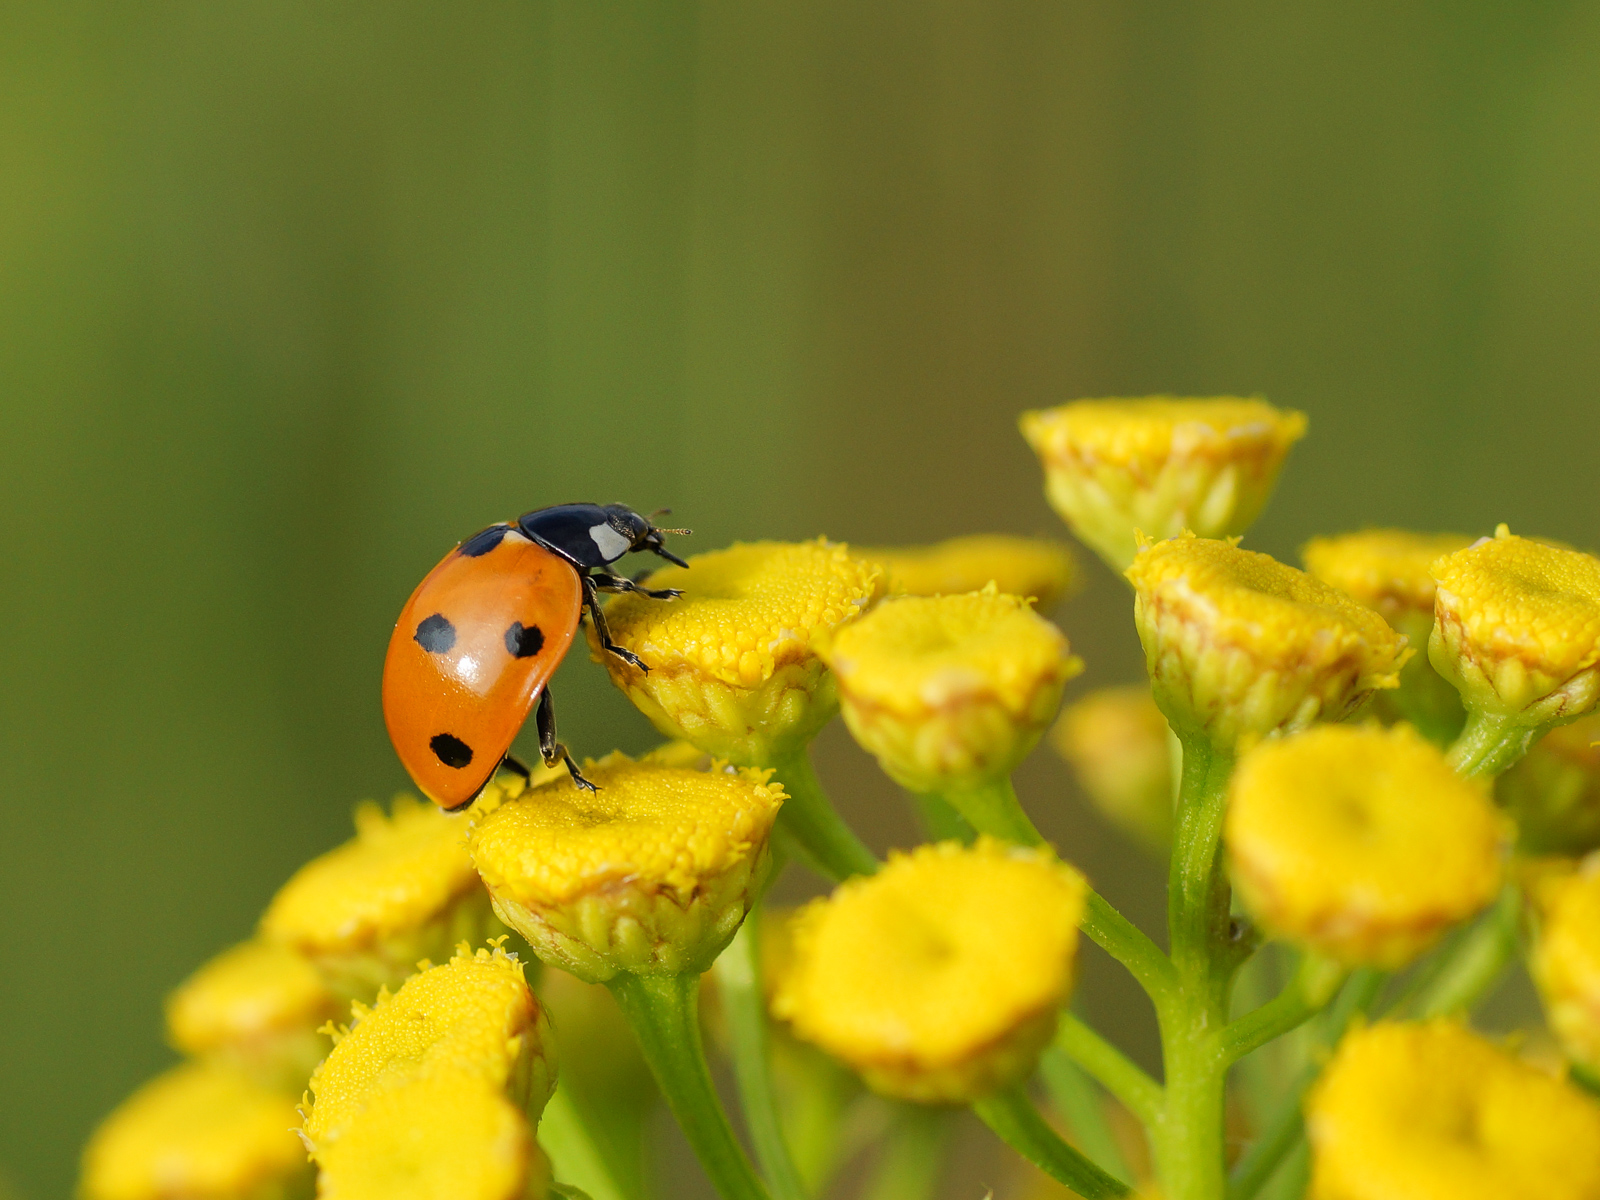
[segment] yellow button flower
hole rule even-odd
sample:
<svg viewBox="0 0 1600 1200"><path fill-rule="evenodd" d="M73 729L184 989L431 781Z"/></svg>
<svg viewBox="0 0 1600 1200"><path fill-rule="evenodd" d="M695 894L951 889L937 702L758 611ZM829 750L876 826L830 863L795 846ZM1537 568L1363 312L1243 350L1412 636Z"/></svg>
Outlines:
<svg viewBox="0 0 1600 1200"><path fill-rule="evenodd" d="M1440 752L1404 725L1385 730L1377 727L1323 726L1288 738L1261 743L1240 761L1233 780L1224 834L1244 905L1270 929L1343 963L1396 968L1415 958L1447 929L1486 906L1499 891L1506 826L1480 786L1455 775Z"/></svg>
<svg viewBox="0 0 1600 1200"><path fill-rule="evenodd" d="M736 931L770 863L767 840L785 793L763 771L722 769L705 772L634 761L618 752L584 769L600 791L586 794L567 782L532 791L481 819L472 832L470 850L502 918L526 938L540 958L592 982L604 982L620 971L672 975L705 970Z"/></svg>
<svg viewBox="0 0 1600 1200"><path fill-rule="evenodd" d="M526 1117L501 1093L468 1074L446 1073L408 1080L377 1095L338 1141L319 1155L319 1196L332 1200L541 1200L549 1193L549 1163L533 1139Z"/></svg>
<svg viewBox="0 0 1600 1200"><path fill-rule="evenodd" d="M1148 685L1139 684L1095 690L1067 708L1050 734L1054 747L1073 768L1083 792L1110 822L1150 849L1165 852L1171 841L1174 801L1174 763L1168 723L1154 702Z"/></svg>
<svg viewBox="0 0 1600 1200"><path fill-rule="evenodd" d="M1600 1195L1600 1106L1537 1068L1521 1062L1457 1023L1437 1021L1420 1024L1383 1023L1348 1034L1308 1100L1307 1124L1314 1155L1311 1200L1591 1200Z"/></svg>
<svg viewBox="0 0 1600 1200"><path fill-rule="evenodd" d="M1306 431L1304 414L1280 410L1258 399L1153 397L1144 399L1083 400L1021 416L1021 431L1044 464L1048 500L1078 536L1116 570L1127 569L1137 552L1137 533L1164 539L1189 528L1209 538L1243 534L1269 498L1287 451Z"/></svg>
<svg viewBox="0 0 1600 1200"><path fill-rule="evenodd" d="M858 742L876 756L885 771L903 786L920 793L968 790L1008 775L1032 749L1056 712L1064 684L1082 669L1082 662L1070 654L1066 637L1019 597L999 593L992 585L983 591L960 596L893 598L836 634L823 652L836 677L845 721Z"/></svg>
<svg viewBox="0 0 1600 1200"><path fill-rule="evenodd" d="M421 970L392 995L383 992L374 1008L354 1004L354 1021L310 1079L313 1102L304 1122L304 1137L317 1157L337 1142L378 1095L406 1081L442 1075L468 1075L490 1090L505 1093L518 1105L539 1113L553 1088L555 1074L553 1046L548 1019L524 980L524 965L500 948L472 950L464 944L447 964Z"/></svg>
<svg viewBox="0 0 1600 1200"><path fill-rule="evenodd" d="M1495 782L1498 799L1517 822L1519 850L1526 853L1580 855L1600 847L1600 714L1591 714L1567 725L1559 726L1543 736L1522 759Z"/></svg>
<svg viewBox="0 0 1600 1200"><path fill-rule="evenodd" d="M316 1031L340 1008L313 966L295 951L259 939L240 944L220 954L195 972L166 1001L168 1038L176 1049L195 1057L211 1056L238 1068L264 1084L298 1092L328 1047L327 1039Z"/></svg>
<svg viewBox="0 0 1600 1200"><path fill-rule="evenodd" d="M1041 608L1048 608L1074 587L1077 572L1070 550L1062 543L1041 539L992 534L952 538L933 545L872 549L856 548L855 555L884 567L890 593L924 596L950 595L978 591L993 581L1001 592L1033 598Z"/></svg>
<svg viewBox="0 0 1600 1200"><path fill-rule="evenodd" d="M1027 1076L1054 1030L1057 1011L1069 993L1086 884L1079 873L1045 853L982 838L970 849L952 841L893 856L877 875L851 880L802 912L794 931L793 958L780 980L773 1008L798 1034L854 1067L871 1087L885 1094L926 1103L968 1103Z"/></svg>
<svg viewBox="0 0 1600 1200"><path fill-rule="evenodd" d="M309 1182L304 1148L292 1131L298 1120L292 1097L260 1086L238 1072L211 1064L187 1063L168 1071L137 1090L95 1131L84 1153L80 1195L86 1200L274 1200Z"/></svg>
<svg viewBox="0 0 1600 1200"><path fill-rule="evenodd" d="M1230 753L1265 735L1302 729L1317 721L1340 721L1376 689L1397 686L1399 670L1411 653L1404 640L1374 612L1335 589L1264 554L1242 550L1232 543L1186 535L1146 546L1126 574L1136 590L1135 617L1156 701L1178 732L1205 732L1214 745Z"/></svg>
<svg viewBox="0 0 1600 1200"><path fill-rule="evenodd" d="M1600 857L1591 856L1579 872L1550 884L1542 898L1543 918L1531 965L1548 1013L1549 1023L1569 1054L1592 1070L1600 1071Z"/></svg>
<svg viewBox="0 0 1600 1200"><path fill-rule="evenodd" d="M1432 571L1437 584L1436 620L1428 652L1435 668L1458 688L1469 710L1527 727L1570 720L1592 709L1600 695L1600 561L1589 555L1512 535L1503 524L1494 536L1436 562Z"/></svg>
<svg viewBox="0 0 1600 1200"><path fill-rule="evenodd" d="M488 900L465 849L466 816L448 814L407 797L398 797L388 818L375 803L362 803L354 813L358 837L304 865L278 892L261 920L261 933L268 939L293 949L314 962L335 994L369 1001L382 986L396 986L410 974L419 959L445 957L459 941L480 942L495 931Z"/></svg>
<svg viewBox="0 0 1600 1200"><path fill-rule="evenodd" d="M821 540L803 543L758 542L691 557L688 568L666 567L651 575L651 587L681 589L683 596L666 602L635 594L617 596L604 607L613 641L638 655L650 669L646 674L610 654L601 654L591 628L591 650L633 702L667 736L682 739L717 757L744 766L764 766L798 752L836 712L832 681L815 652L818 639L859 615L883 593L882 569L852 556L845 546Z"/></svg>

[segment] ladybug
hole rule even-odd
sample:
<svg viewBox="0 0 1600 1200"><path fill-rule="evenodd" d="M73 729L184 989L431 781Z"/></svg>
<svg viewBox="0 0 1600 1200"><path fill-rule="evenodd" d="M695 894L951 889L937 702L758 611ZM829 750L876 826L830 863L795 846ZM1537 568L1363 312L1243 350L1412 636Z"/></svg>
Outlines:
<svg viewBox="0 0 1600 1200"><path fill-rule="evenodd" d="M502 765L526 777L529 771L508 752L535 702L540 751L547 767L564 761L576 786L594 792L556 736L554 709L547 683L570 647L586 609L604 650L643 670L649 669L635 654L613 643L598 603L598 593L638 592L657 599L676 598L678 590L651 590L605 569L627 553L648 551L682 567L688 565L663 546L663 533L688 534L688 530L657 528L650 519L622 505L566 504L533 510L513 521L492 525L461 542L424 578L403 607L389 642L381 684L385 723L400 759L420 789L439 806L452 812L470 805Z"/></svg>

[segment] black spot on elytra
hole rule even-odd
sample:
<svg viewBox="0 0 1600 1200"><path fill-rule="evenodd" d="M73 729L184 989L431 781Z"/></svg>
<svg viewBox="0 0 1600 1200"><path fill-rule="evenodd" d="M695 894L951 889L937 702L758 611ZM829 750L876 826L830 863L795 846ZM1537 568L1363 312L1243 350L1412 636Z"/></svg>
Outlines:
<svg viewBox="0 0 1600 1200"><path fill-rule="evenodd" d="M446 766L455 769L461 769L470 764L473 758L473 751L466 743L448 732L433 736L429 744L438 759Z"/></svg>
<svg viewBox="0 0 1600 1200"><path fill-rule="evenodd" d="M445 653L452 648L456 640L456 630L452 623L441 614L435 613L421 621L413 637L426 652L433 654Z"/></svg>
<svg viewBox="0 0 1600 1200"><path fill-rule="evenodd" d="M539 627L535 626L524 627L520 622L513 622L505 633L505 643L509 652L516 658L530 657L539 653L544 643L544 637Z"/></svg>
<svg viewBox="0 0 1600 1200"><path fill-rule="evenodd" d="M510 526L506 524L499 524L487 528L472 536L460 545L459 552L468 557L479 557L488 553L497 547L510 530Z"/></svg>

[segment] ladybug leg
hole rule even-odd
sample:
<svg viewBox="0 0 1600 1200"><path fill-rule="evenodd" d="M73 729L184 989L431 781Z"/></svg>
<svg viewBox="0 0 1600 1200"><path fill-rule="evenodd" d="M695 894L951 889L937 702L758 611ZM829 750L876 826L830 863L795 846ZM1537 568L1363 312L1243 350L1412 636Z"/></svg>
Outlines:
<svg viewBox="0 0 1600 1200"><path fill-rule="evenodd" d="M541 755L546 766L553 767L558 762L564 762L575 786L591 793L597 791L596 786L584 777L564 745L557 740L554 707L548 686L541 694L537 707L535 717Z"/></svg>
<svg viewBox="0 0 1600 1200"><path fill-rule="evenodd" d="M640 586L639 581L624 577L606 574L597 574L592 577L597 591L608 593L632 593L643 594L650 598L663 600L679 598L683 593L677 589L651 589Z"/></svg>
<svg viewBox="0 0 1600 1200"><path fill-rule="evenodd" d="M641 671L648 673L649 668L632 652L613 643L598 601L596 581L585 573L582 577L584 598L583 605L590 615L603 650L615 655Z"/></svg>
<svg viewBox="0 0 1600 1200"><path fill-rule="evenodd" d="M519 776L526 782L531 781L531 770L514 755L507 753L502 760L500 768Z"/></svg>

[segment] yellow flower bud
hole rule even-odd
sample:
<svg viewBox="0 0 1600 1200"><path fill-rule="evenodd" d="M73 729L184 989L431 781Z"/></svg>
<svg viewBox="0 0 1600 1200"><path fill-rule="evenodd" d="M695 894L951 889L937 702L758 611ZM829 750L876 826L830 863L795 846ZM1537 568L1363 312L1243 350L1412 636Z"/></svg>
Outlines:
<svg viewBox="0 0 1600 1200"><path fill-rule="evenodd" d="M885 570L889 593L925 596L950 595L980 590L992 581L1004 593L1032 598L1046 610L1075 587L1077 571L1069 548L1050 540L992 534L958 537L928 546L853 550L857 557L879 564Z"/></svg>
<svg viewBox="0 0 1600 1200"><path fill-rule="evenodd" d="M1020 597L1002 594L991 585L983 591L960 596L893 598L836 634L822 652L837 680L844 718L856 740L876 756L883 769L901 785L920 793L968 790L1008 775L1030 752L1056 712L1064 684L1082 669L1082 661L1070 655L1067 638Z"/></svg>
<svg viewBox="0 0 1600 1200"><path fill-rule="evenodd" d="M1562 1082L1517 1059L1457 1023L1442 1020L1425 1023L1382 1023L1347 1034L1308 1101L1307 1123L1314 1159L1310 1200L1591 1200L1600 1194L1600 1107Z"/></svg>
<svg viewBox="0 0 1600 1200"><path fill-rule="evenodd" d="M1110 822L1147 847L1164 853L1171 841L1174 801L1174 763L1168 722L1154 702L1147 684L1098 689L1067 707L1050 734L1055 750L1073 767L1082 791Z"/></svg>
<svg viewBox="0 0 1600 1200"><path fill-rule="evenodd" d="M1341 721L1377 688L1396 687L1399 669L1412 652L1380 616L1337 590L1266 555L1240 549L1234 543L1185 535L1145 546L1126 574L1136 590L1135 615L1156 702L1179 734L1205 732L1214 746L1231 753L1264 736L1303 729L1317 721Z"/></svg>
<svg viewBox="0 0 1600 1200"><path fill-rule="evenodd" d="M211 1057L239 1069L265 1085L298 1092L330 1045L318 1030L340 1007L325 987L317 970L304 958L290 949L258 939L240 944L220 954L191 975L166 1001L166 1016L169 1040L180 1051L196 1057Z"/></svg>
<svg viewBox="0 0 1600 1200"><path fill-rule="evenodd" d="M263 1087L237 1072L214 1064L186 1063L170 1070L141 1087L104 1121L88 1142L83 1159L80 1195L86 1200L278 1200L309 1186L304 1148L292 1131L298 1119L292 1097Z"/></svg>
<svg viewBox="0 0 1600 1200"><path fill-rule="evenodd" d="M1457 687L1468 710L1528 728L1573 719L1592 709L1600 697L1600 560L1582 553L1515 536L1502 524L1494 536L1437 561L1431 569L1437 584L1435 623L1428 651L1434 667Z"/></svg>
<svg viewBox="0 0 1600 1200"><path fill-rule="evenodd" d="M672 975L705 970L734 935L769 867L768 837L785 793L764 771L721 769L704 772L634 761L619 753L584 768L599 792L582 793L568 781L536 790L482 818L473 830L469 848L502 918L526 938L540 958L592 982L605 982L619 971Z"/></svg>
<svg viewBox="0 0 1600 1200"><path fill-rule="evenodd" d="M1496 781L1498 799L1517 822L1519 851L1531 854L1584 854L1600 846L1600 714L1592 714L1550 731L1533 746L1526 756Z"/></svg>
<svg viewBox="0 0 1600 1200"><path fill-rule="evenodd" d="M877 875L849 880L826 899L813 902L797 920L792 962L781 978L773 1009L800 1035L852 1066L880 1093L925 1103L967 1103L1027 1077L1054 1031L1057 1011L1069 993L1086 884L1079 873L1044 851L1013 846L985 837L969 849L953 842L921 847L909 854L894 855Z"/></svg>
<svg viewBox="0 0 1600 1200"><path fill-rule="evenodd" d="M370 1000L382 986L399 986L420 959L445 957L459 941L481 941L497 931L486 895L465 849L466 816L448 814L404 796L396 798L388 818L375 803L365 802L355 812L356 838L306 864L278 891L261 920L261 933L268 939L298 951L315 964L334 993L344 998Z"/></svg>
<svg viewBox="0 0 1600 1200"><path fill-rule="evenodd" d="M1481 786L1457 776L1437 749L1403 725L1386 730L1378 727L1322 726L1288 738L1263 742L1241 759L1232 782L1224 833L1235 880L1245 907L1270 929L1340 963L1395 969L1414 959L1450 927L1485 907L1499 891L1507 829Z"/></svg>
<svg viewBox="0 0 1600 1200"><path fill-rule="evenodd" d="M463 944L447 965L423 968L392 995L384 991L373 1008L354 1004L354 1021L310 1079L313 1100L302 1133L318 1159L344 1136L382 1093L407 1081L440 1076L469 1076L487 1090L505 1094L518 1106L538 1115L554 1086L555 1070L552 1038L547 1017L525 982L523 964L500 948L472 950Z"/></svg>
<svg viewBox="0 0 1600 1200"><path fill-rule="evenodd" d="M818 639L857 616L883 594L882 568L853 557L845 546L819 539L799 544L758 542L691 557L688 568L666 567L651 575L651 587L681 589L682 597L663 601L632 593L613 598L603 610L614 643L637 654L650 669L647 674L600 650L591 628L591 649L618 685L661 732L740 766L763 766L800 751L833 715L837 705L832 680L814 651Z"/></svg>
<svg viewBox="0 0 1600 1200"><path fill-rule="evenodd" d="M526 1117L501 1093L471 1075L450 1072L406 1080L374 1097L339 1140L319 1154L319 1196L350 1200L542 1200L549 1193L550 1173L548 1161L535 1142Z"/></svg>
<svg viewBox="0 0 1600 1200"><path fill-rule="evenodd" d="M1600 1071L1600 857L1591 856L1580 871L1548 885L1542 897L1543 918L1530 965L1546 1007L1549 1023L1569 1055L1592 1070Z"/></svg>
<svg viewBox="0 0 1600 1200"><path fill-rule="evenodd" d="M1258 399L1186 399L1154 397L1143 399L1083 400L1021 416L1022 432L1045 466L1047 498L1076 534L1116 570L1125 570L1135 558L1138 533L1165 539L1188 529L1213 538L1242 534L1268 500L1287 451L1305 433L1306 417L1298 412L1280 410Z"/></svg>

